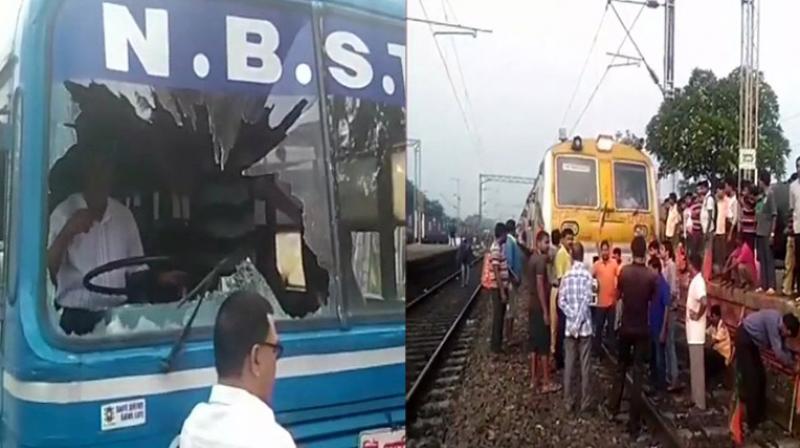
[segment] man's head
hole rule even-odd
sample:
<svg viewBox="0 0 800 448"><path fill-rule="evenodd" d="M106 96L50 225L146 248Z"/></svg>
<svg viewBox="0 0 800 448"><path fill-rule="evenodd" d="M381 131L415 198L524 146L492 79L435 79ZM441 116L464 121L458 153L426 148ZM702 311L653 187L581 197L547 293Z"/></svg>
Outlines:
<svg viewBox="0 0 800 448"><path fill-rule="evenodd" d="M648 265L654 273L661 273L662 267L661 260L657 257L651 257L648 262Z"/></svg>
<svg viewBox="0 0 800 448"><path fill-rule="evenodd" d="M573 242L571 250L572 260L574 261L583 262L584 256L584 250L583 245L579 242Z"/></svg>
<svg viewBox="0 0 800 448"><path fill-rule="evenodd" d="M512 219L510 219L505 223L508 234L512 235L516 234L517 227L516 226L516 222Z"/></svg>
<svg viewBox="0 0 800 448"><path fill-rule="evenodd" d="M675 205L677 203L678 199L677 200L677 195L673 192L672 194L671 192L667 199L667 203L671 206Z"/></svg>
<svg viewBox="0 0 800 448"><path fill-rule="evenodd" d="M736 178L731 177L727 177L725 180L725 190L726 194L730 197L734 195L736 190L737 182Z"/></svg>
<svg viewBox="0 0 800 448"><path fill-rule="evenodd" d="M721 309L720 305L715 304L710 307L708 317L708 323L712 326L717 326L721 319Z"/></svg>
<svg viewBox="0 0 800 448"><path fill-rule="evenodd" d="M608 240L603 240L600 245L600 247L601 259L604 261L608 261L610 257L610 244Z"/></svg>
<svg viewBox="0 0 800 448"><path fill-rule="evenodd" d="M612 251L612 257L619 263L623 262L622 261L622 253L620 248L619 247L615 247Z"/></svg>
<svg viewBox="0 0 800 448"><path fill-rule="evenodd" d="M647 244L645 238L642 236L635 236L631 243L631 250L634 260L643 263L647 253Z"/></svg>
<svg viewBox="0 0 800 448"><path fill-rule="evenodd" d="M554 229L551 233L551 243L557 247L560 243L561 238L561 234L559 230L558 229Z"/></svg>
<svg viewBox="0 0 800 448"><path fill-rule="evenodd" d="M561 233L561 243L565 248L570 249L574 242L574 233L572 229L566 228Z"/></svg>
<svg viewBox="0 0 800 448"><path fill-rule="evenodd" d="M800 158L799 156L796 160L796 173L797 171L799 178L800 176Z"/></svg>
<svg viewBox="0 0 800 448"><path fill-rule="evenodd" d="M214 343L215 363L220 383L244 389L266 402L270 401L275 380L277 360L281 349L272 317L272 308L268 301L257 293L246 291L237 291L230 295L221 306L217 315L214 330Z"/></svg>
<svg viewBox="0 0 800 448"><path fill-rule="evenodd" d="M693 276L702 271L702 256L698 253L692 253L689 257L689 264L690 272Z"/></svg>
<svg viewBox="0 0 800 448"><path fill-rule="evenodd" d="M715 197L719 200L723 199L725 197L726 193L724 185L725 184L719 183L716 185L715 192Z"/></svg>
<svg viewBox="0 0 800 448"><path fill-rule="evenodd" d="M766 190L771 184L771 175L769 171L763 169L758 171L758 178L759 186L762 190Z"/></svg>
<svg viewBox="0 0 800 448"><path fill-rule="evenodd" d="M657 240L653 240L649 243L648 248L648 258L654 258L658 257L660 249L660 245L658 241Z"/></svg>
<svg viewBox="0 0 800 448"><path fill-rule="evenodd" d="M708 181L704 180L697 182L697 191L699 196L703 197L707 194L709 190L709 186Z"/></svg>
<svg viewBox="0 0 800 448"><path fill-rule="evenodd" d="M670 241L666 241L660 246L659 255L660 258L665 261L669 259L674 259L675 255L674 254L674 250Z"/></svg>
<svg viewBox="0 0 800 448"><path fill-rule="evenodd" d="M537 234L536 238L535 247L536 251L540 253L546 254L550 246L550 238L547 232L541 229Z"/></svg>
<svg viewBox="0 0 800 448"><path fill-rule="evenodd" d="M85 149L82 167L82 172L83 176L82 183L82 193L87 205L90 210L105 209L108 198L111 194L114 175L114 165L112 157L108 152L92 148L90 149Z"/></svg>
<svg viewBox="0 0 800 448"><path fill-rule="evenodd" d="M790 313L787 313L783 316L780 331L781 335L785 338L793 338L797 336L800 329L800 322L795 315Z"/></svg>
<svg viewBox="0 0 800 448"><path fill-rule="evenodd" d="M504 242L506 239L507 234L507 230L505 224L504 224L500 222L496 223L494 232L495 238L498 242Z"/></svg>

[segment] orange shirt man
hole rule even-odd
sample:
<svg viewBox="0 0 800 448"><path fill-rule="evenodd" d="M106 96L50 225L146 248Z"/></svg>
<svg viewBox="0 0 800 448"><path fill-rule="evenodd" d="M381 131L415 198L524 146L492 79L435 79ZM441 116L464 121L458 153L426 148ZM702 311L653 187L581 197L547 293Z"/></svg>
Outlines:
<svg viewBox="0 0 800 448"><path fill-rule="evenodd" d="M615 321L615 306L618 295L617 284L617 279L620 268L619 264L615 259L611 257L610 245L608 241L603 241L600 245L601 258L593 265L593 275L597 281L598 289L598 302L594 310L594 331L593 350L595 355L599 356L604 331L610 337L613 333L613 328Z"/></svg>

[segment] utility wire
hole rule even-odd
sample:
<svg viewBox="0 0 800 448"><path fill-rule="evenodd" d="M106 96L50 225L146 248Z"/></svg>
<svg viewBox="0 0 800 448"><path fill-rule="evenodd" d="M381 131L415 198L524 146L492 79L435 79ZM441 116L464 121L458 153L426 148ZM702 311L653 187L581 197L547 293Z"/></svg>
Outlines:
<svg viewBox="0 0 800 448"><path fill-rule="evenodd" d="M643 63L644 63L652 79L663 95L665 94L663 87L658 79L658 77L655 72L649 64L633 38L630 33L630 31L620 16L615 6L609 2L608 4L611 6L612 10L626 33L626 37L630 40ZM642 5L643 9L646 5Z"/></svg>
<svg viewBox="0 0 800 448"><path fill-rule="evenodd" d="M605 19L608 9L609 3L607 3L593 38L579 75L577 82L573 91L566 109L563 115L560 127L562 127L566 121L568 113L571 109L577 94L590 59L594 49Z"/></svg>
<svg viewBox="0 0 800 448"><path fill-rule="evenodd" d="M482 152L482 140L476 122L474 114L474 109L472 105L462 67L459 54L455 40L451 38L451 43L456 61L456 66L464 91L464 96L469 117L471 119L474 126L474 135L477 140L479 152ZM454 20L458 21L455 10L449 0L443 0L442 6L446 20L449 21L447 7L449 7Z"/></svg>
<svg viewBox="0 0 800 448"><path fill-rule="evenodd" d="M468 133L472 134L472 130L464 108L458 95L448 66L441 48L434 34L434 30L432 24L428 24L438 53L444 67L446 75L460 112ZM418 0L424 16L428 21L429 19L423 0Z"/></svg>
<svg viewBox="0 0 800 448"><path fill-rule="evenodd" d="M587 102L571 129L568 135L572 135L586 112L591 105L592 101L613 65L617 57L616 55L619 54L630 35L626 28L626 34L623 38L611 60L607 66L601 78L596 85L591 94ZM635 17L629 29L633 29L645 8L647 6L643 4Z"/></svg>

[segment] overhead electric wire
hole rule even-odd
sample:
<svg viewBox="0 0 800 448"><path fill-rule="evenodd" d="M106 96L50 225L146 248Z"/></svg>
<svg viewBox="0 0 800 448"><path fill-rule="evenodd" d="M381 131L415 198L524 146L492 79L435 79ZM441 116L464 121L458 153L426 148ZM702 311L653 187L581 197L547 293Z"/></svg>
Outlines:
<svg viewBox="0 0 800 448"><path fill-rule="evenodd" d="M478 150L481 151L483 146L481 137L477 127L474 115L474 109L472 105L462 67L458 50L454 40L451 39L452 46L456 61L456 66L463 89L468 114L474 126L474 135L478 143ZM451 11L454 20L458 22L458 18L452 5L449 0L443 0L442 6L445 16L445 20L450 21L447 12L447 7L449 7Z"/></svg>
<svg viewBox="0 0 800 448"><path fill-rule="evenodd" d="M616 59L622 48L630 35L630 34L626 28L626 34L623 38L611 60L607 66L601 78L596 85L591 94L586 104L582 110L576 121L570 130L568 135L572 135L579 124L582 118L590 106L592 101L599 89ZM635 17L629 29L633 29L645 8L647 6L643 4Z"/></svg>
<svg viewBox="0 0 800 448"><path fill-rule="evenodd" d="M563 115L560 127L563 127L568 114L571 109L579 89L589 61L594 49L605 19L608 9L609 3L607 3L602 15L600 21L596 30L582 67L576 84L569 101L566 109Z"/></svg>
<svg viewBox="0 0 800 448"><path fill-rule="evenodd" d="M641 60L645 65L652 79L663 95L665 93L661 85L655 72L649 64L633 38L630 33L630 31L620 16L615 6L609 2L608 4L611 6L612 10L626 33L627 38L631 41ZM647 5L643 5L644 8Z"/></svg>
<svg viewBox="0 0 800 448"><path fill-rule="evenodd" d="M460 112L468 133L473 134L471 127L464 108L459 97L451 75L450 71L443 53L434 33L433 25L430 22L428 25L438 53L444 67L446 75ZM429 19L423 0L418 0L424 16L428 21ZM477 149L480 153L480 148Z"/></svg>

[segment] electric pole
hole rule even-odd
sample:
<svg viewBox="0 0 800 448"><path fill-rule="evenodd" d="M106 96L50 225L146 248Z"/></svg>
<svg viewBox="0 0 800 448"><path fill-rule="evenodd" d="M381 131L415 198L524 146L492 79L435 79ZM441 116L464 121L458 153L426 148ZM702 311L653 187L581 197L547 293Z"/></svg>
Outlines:
<svg viewBox="0 0 800 448"><path fill-rule="evenodd" d="M759 75L760 13L760 0L741 0L741 56L740 79L739 154L739 190L741 190L741 180L753 180L756 168L756 153L758 146L759 135L758 128L758 118L760 83Z"/></svg>

